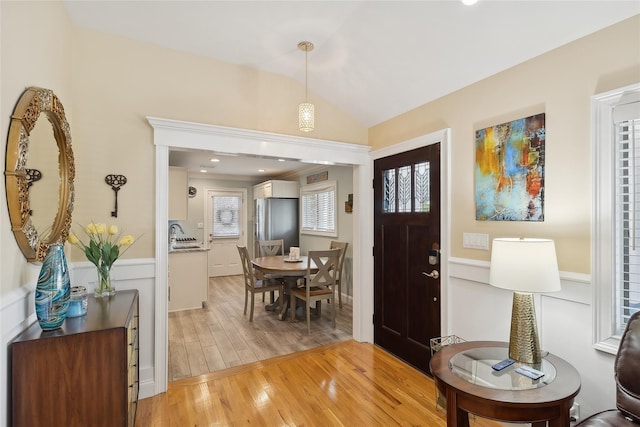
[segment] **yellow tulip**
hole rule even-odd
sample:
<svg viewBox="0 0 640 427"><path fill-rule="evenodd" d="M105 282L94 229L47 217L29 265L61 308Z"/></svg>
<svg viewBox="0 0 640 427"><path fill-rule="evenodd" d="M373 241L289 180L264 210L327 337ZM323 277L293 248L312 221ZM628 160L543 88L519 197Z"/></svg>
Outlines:
<svg viewBox="0 0 640 427"><path fill-rule="evenodd" d="M92 223L91 223L86 226L86 233L89 235L93 235L98 233L97 231L96 224Z"/></svg>
<svg viewBox="0 0 640 427"><path fill-rule="evenodd" d="M126 246L131 245L134 241L134 240L133 236L129 235L126 235L122 237L119 243L119 246Z"/></svg>
<svg viewBox="0 0 640 427"><path fill-rule="evenodd" d="M70 244L77 245L79 242L79 240L75 234L69 234L67 240Z"/></svg>
<svg viewBox="0 0 640 427"><path fill-rule="evenodd" d="M106 233L107 229L106 224L104 223L98 223L100 224L95 224L97 233L99 234L103 234Z"/></svg>
<svg viewBox="0 0 640 427"><path fill-rule="evenodd" d="M115 225L111 225L108 229L108 234L110 235L114 235L118 234L118 227Z"/></svg>

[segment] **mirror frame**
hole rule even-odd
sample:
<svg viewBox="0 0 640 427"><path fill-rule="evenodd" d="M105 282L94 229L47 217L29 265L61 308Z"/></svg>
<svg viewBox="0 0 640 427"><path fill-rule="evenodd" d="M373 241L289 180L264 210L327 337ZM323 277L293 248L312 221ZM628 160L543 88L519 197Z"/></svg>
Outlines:
<svg viewBox="0 0 640 427"><path fill-rule="evenodd" d="M7 142L5 173L6 196L12 230L21 251L29 262L43 260L49 247L55 244L64 244L68 236L71 227L74 198L74 189L75 167L71 141L70 127L66 119L62 103L52 90L29 86L23 93L17 103L11 118ZM57 215L53 220L50 232L45 236L40 236L31 219L31 213L26 169L30 143L29 136L37 121L43 113L52 125L55 140L58 148L58 160L60 179Z"/></svg>

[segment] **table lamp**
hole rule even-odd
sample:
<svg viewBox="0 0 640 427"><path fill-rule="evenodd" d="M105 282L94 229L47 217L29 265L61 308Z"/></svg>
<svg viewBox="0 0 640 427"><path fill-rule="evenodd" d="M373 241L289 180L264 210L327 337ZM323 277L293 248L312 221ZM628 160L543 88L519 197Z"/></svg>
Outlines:
<svg viewBox="0 0 640 427"><path fill-rule="evenodd" d="M558 291L561 289L554 240L545 239L502 238L493 239L489 283L493 286L514 291L513 295L512 314L509 345L509 357L520 362L532 364L540 364L542 360L532 292L547 292Z"/></svg>

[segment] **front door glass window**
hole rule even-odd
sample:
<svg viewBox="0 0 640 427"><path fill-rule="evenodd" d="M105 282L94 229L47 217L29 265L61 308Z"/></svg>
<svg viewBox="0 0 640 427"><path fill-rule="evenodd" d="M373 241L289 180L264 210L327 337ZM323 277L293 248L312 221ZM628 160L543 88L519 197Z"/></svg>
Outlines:
<svg viewBox="0 0 640 427"><path fill-rule="evenodd" d="M430 212L430 191L429 193L430 181L429 177L430 167L429 162L423 162L414 165L415 195L414 212Z"/></svg>
<svg viewBox="0 0 640 427"><path fill-rule="evenodd" d="M390 169L383 172L384 179L383 196L383 212L396 212L395 201L396 200L395 193L395 177L396 169Z"/></svg>
<svg viewBox="0 0 640 427"><path fill-rule="evenodd" d="M383 213L389 213L419 212L426 213L430 211L430 166L429 162L423 162L404 166L397 168L385 170L383 173Z"/></svg>

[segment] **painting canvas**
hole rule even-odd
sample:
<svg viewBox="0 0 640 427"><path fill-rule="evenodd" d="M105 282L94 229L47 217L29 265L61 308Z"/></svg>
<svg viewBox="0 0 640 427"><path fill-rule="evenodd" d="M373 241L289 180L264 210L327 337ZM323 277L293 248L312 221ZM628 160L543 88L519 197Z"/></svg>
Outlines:
<svg viewBox="0 0 640 427"><path fill-rule="evenodd" d="M476 220L489 221L544 221L544 176L545 154L545 114L543 113L475 131L475 176Z"/></svg>

